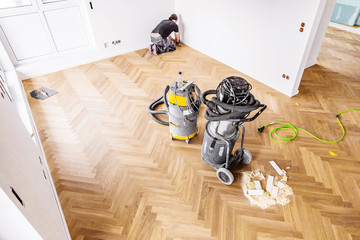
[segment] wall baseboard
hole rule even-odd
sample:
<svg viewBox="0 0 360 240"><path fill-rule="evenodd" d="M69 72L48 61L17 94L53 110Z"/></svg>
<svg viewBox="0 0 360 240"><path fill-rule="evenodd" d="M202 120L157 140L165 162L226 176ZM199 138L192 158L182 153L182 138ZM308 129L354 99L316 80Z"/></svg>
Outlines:
<svg viewBox="0 0 360 240"><path fill-rule="evenodd" d="M315 65L317 64L317 63L316 59L315 61L308 62L305 67L305 69Z"/></svg>
<svg viewBox="0 0 360 240"><path fill-rule="evenodd" d="M84 52L80 54L75 56L71 55L65 57L61 57L54 59L41 61L32 63L28 63L21 65L16 66L15 68L21 80L32 78L51 73L74 67L85 64L120 55L139 50L144 48L147 46L137 46L129 48L116 50L110 52L105 52L97 50L91 50Z"/></svg>
<svg viewBox="0 0 360 240"><path fill-rule="evenodd" d="M330 21L329 26L337 28L342 30L346 30L345 31L357 34L360 34L360 27L356 26L349 26L342 24L331 22Z"/></svg>

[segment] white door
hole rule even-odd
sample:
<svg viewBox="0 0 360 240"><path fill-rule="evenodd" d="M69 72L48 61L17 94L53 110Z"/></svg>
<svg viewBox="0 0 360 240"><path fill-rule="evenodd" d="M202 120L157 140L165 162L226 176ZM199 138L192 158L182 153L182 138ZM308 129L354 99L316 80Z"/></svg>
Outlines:
<svg viewBox="0 0 360 240"><path fill-rule="evenodd" d="M32 140L15 109L14 103L10 101L8 96L1 87L0 90L0 162L0 186L2 189L23 214L44 240L64 240L71 239L67 227L50 173L45 160L39 152L39 150Z"/></svg>
<svg viewBox="0 0 360 240"><path fill-rule="evenodd" d="M0 0L0 38L10 57L14 65L47 59L50 57L55 57L66 51L89 46L89 36L85 26L84 14L79 0Z"/></svg>

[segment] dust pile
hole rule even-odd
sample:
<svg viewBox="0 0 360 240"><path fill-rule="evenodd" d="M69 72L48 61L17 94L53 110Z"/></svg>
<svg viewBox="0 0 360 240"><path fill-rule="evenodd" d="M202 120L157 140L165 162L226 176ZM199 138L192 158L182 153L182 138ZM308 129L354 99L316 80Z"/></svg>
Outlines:
<svg viewBox="0 0 360 240"><path fill-rule="evenodd" d="M244 172L242 179L242 186L245 196L250 200L251 204L258 206L263 209L270 207L274 205L279 204L284 205L290 202L290 197L293 193L292 189L287 183L287 178L286 171L282 170L283 174L281 176L277 176L265 175L261 171L249 172ZM255 181L259 181L262 188L256 187ZM256 189L258 191L252 191Z"/></svg>

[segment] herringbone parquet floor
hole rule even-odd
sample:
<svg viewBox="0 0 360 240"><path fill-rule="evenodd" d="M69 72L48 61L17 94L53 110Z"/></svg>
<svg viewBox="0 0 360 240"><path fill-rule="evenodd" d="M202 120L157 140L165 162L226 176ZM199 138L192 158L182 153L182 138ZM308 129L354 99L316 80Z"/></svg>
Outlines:
<svg viewBox="0 0 360 240"><path fill-rule="evenodd" d="M205 124L203 104L199 119L200 134L188 145L184 142L170 140L167 127L155 123L146 111L149 103L161 95L165 86L176 79L178 71L183 71L185 79L194 80L203 91L215 88L222 79L229 76L242 74L186 46L174 52L154 57L145 49L24 81L26 92L43 86L55 89L58 94L44 101L28 97L72 238L76 240L115 239L221 239L225 240L260 239L305 239L309 240L360 239L360 113L351 113L340 115L347 132L344 140L336 144L322 143L302 133L294 141L281 144L270 141L267 129L261 134L256 131L259 126L275 121L285 121L304 128L325 139L334 140L342 136L335 117L339 111L360 108L360 36L329 27L319 58L318 64L305 71L298 96L290 98L254 80L247 78L253 86L253 94L262 102L268 105L268 109L255 121L243 125L247 128L245 146L253 155L252 163L235 171L235 182L230 186L225 186L218 181L214 170L202 161L200 152ZM264 210L252 205L243 193L240 184L242 171L259 170L269 173L274 171L269 164L269 160L275 160L281 168L288 167L289 184L294 192L290 203L284 206L278 205ZM330 155L329 151L334 152L337 156Z"/></svg>

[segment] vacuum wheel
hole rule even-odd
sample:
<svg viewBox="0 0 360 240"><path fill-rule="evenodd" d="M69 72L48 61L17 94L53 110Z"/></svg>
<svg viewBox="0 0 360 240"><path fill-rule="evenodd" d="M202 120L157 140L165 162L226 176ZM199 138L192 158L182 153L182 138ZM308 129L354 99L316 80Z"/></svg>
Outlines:
<svg viewBox="0 0 360 240"><path fill-rule="evenodd" d="M224 168L219 168L217 171L217 176L220 181L226 185L231 185L233 183L234 179L233 175L228 169Z"/></svg>
<svg viewBox="0 0 360 240"><path fill-rule="evenodd" d="M243 164L248 164L250 163L252 159L252 155L250 151L246 149L243 149L243 154L241 162Z"/></svg>

